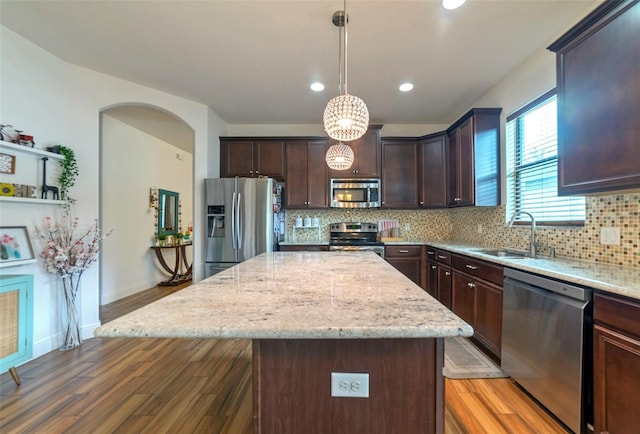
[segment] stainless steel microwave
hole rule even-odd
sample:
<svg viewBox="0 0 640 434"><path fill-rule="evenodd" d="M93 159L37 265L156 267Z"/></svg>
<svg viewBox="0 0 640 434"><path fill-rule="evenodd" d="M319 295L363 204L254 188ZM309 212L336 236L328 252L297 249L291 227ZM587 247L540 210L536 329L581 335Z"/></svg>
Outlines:
<svg viewBox="0 0 640 434"><path fill-rule="evenodd" d="M380 207L380 179L331 179L330 190L330 207L339 208L373 208Z"/></svg>

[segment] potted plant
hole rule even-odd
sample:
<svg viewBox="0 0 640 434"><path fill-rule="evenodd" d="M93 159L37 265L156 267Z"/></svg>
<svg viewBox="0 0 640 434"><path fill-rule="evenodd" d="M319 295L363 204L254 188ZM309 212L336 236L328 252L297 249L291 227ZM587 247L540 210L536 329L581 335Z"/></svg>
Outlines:
<svg viewBox="0 0 640 434"><path fill-rule="evenodd" d="M59 163L61 170L58 179L59 184L60 198L72 204L75 200L69 197L69 190L75 185L76 177L78 176L79 172L78 166L74 151L72 149L62 145L55 145L46 149L52 152L59 154L64 157Z"/></svg>
<svg viewBox="0 0 640 434"><path fill-rule="evenodd" d="M184 234L182 232L178 232L175 234L176 244L182 244L183 238L184 238Z"/></svg>
<svg viewBox="0 0 640 434"><path fill-rule="evenodd" d="M163 246L166 244L167 236L166 232L162 231L157 234L158 245Z"/></svg>

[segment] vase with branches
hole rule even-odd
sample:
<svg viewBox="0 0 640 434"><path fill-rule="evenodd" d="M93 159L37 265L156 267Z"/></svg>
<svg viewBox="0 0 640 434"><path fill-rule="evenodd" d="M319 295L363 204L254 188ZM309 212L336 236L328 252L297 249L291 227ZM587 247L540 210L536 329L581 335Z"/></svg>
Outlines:
<svg viewBox="0 0 640 434"><path fill-rule="evenodd" d="M70 210L66 208L60 220L56 222L52 217L45 217L45 224L43 228L36 227L35 231L43 246L40 256L43 260L44 269L48 272L57 274L61 279L65 298L67 314L67 326L63 345L59 349L64 351L78 347L82 343L77 305L77 295L82 274L97 260L102 243L110 233L103 235L100 230L97 218L87 230L78 231L79 219L70 216Z"/></svg>

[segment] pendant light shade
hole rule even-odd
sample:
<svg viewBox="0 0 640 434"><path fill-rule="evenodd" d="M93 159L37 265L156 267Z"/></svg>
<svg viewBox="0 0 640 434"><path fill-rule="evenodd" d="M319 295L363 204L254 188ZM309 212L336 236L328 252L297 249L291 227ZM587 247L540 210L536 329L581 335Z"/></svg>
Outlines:
<svg viewBox="0 0 640 434"><path fill-rule="evenodd" d="M348 94L344 94L333 98L329 101L325 109L323 118L325 130L330 137L336 140L343 141L351 141L362 137L367 130L369 121L369 113L366 105L363 100L356 96Z"/></svg>
<svg viewBox="0 0 640 434"><path fill-rule="evenodd" d="M339 91L340 95L330 100L325 108L323 119L325 131L333 139L339 141L352 141L362 137L367 130L369 121L369 113L366 105L362 99L348 93L347 80L347 73L348 17L346 9L346 0L344 0L344 10L335 12L332 18L333 24L339 27L339 80L340 84ZM340 143L334 146L348 146ZM330 156L327 152L327 162Z"/></svg>
<svg viewBox="0 0 640 434"><path fill-rule="evenodd" d="M331 146L330 146L326 153L325 159L327 164L329 168L336 170L345 170L350 168L353 163L354 159L354 155L353 151L351 147L341 142L339 142Z"/></svg>

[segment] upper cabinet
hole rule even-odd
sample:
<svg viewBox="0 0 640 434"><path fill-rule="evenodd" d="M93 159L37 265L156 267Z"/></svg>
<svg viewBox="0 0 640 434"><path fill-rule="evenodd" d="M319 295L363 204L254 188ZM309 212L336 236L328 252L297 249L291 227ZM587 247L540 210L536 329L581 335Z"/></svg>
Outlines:
<svg viewBox="0 0 640 434"><path fill-rule="evenodd" d="M448 179L447 202L448 207L469 206L496 206L500 204L500 108L474 108L457 121L447 130L448 146Z"/></svg>
<svg viewBox="0 0 640 434"><path fill-rule="evenodd" d="M381 175L381 131L382 125L369 125L367 132L359 139L345 143L349 145L354 152L354 161L350 169L343 170L330 170L330 178L379 178Z"/></svg>
<svg viewBox="0 0 640 434"><path fill-rule="evenodd" d="M419 208L447 208L447 175L446 134L442 132L423 137L418 141L419 153Z"/></svg>
<svg viewBox="0 0 640 434"><path fill-rule="evenodd" d="M280 180L284 179L285 159L284 155L285 150L284 141L276 139L228 138L220 138L220 177L232 177L236 176L245 177L253 177L266 176Z"/></svg>
<svg viewBox="0 0 640 434"><path fill-rule="evenodd" d="M417 208L418 204L418 144L416 139L398 138L386 138L382 140L382 174L381 178L382 200L382 207L395 209L402 208Z"/></svg>
<svg viewBox="0 0 640 434"><path fill-rule="evenodd" d="M286 140L286 173L285 204L287 209L316 209L329 207L329 190L328 167L325 161L325 156L328 146L329 140L301 140Z"/></svg>
<svg viewBox="0 0 640 434"><path fill-rule="evenodd" d="M640 1L636 0L606 1L548 48L557 53L558 133L558 192L562 195L586 194L640 188L640 50L638 40L640 33Z"/></svg>

